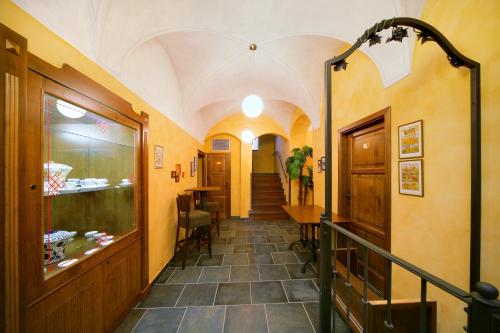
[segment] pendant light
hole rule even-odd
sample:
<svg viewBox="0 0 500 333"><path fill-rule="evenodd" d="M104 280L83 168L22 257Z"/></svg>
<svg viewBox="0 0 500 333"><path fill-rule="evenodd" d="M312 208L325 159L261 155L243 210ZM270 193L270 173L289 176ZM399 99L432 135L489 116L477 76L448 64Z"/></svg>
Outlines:
<svg viewBox="0 0 500 333"><path fill-rule="evenodd" d="M243 100L241 105L243 112L247 117L251 118L255 118L259 116L263 111L263 101L261 97L254 94L246 96ZM249 47L250 51L255 52L257 49L257 45L253 42ZM253 60L255 68L255 54Z"/></svg>

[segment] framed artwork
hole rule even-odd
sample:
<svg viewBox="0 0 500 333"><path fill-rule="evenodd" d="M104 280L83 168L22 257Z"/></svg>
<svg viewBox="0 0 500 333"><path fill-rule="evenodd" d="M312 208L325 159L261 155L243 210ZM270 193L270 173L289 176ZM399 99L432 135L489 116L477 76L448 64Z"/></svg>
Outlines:
<svg viewBox="0 0 500 333"><path fill-rule="evenodd" d="M175 170L176 174L176 176L180 176L181 174L182 169L181 164L176 164Z"/></svg>
<svg viewBox="0 0 500 333"><path fill-rule="evenodd" d="M420 160L411 160L399 161L399 193L402 194L416 196L423 196L423 161L419 159Z"/></svg>
<svg viewBox="0 0 500 333"><path fill-rule="evenodd" d="M322 156L320 160L321 162L321 169L322 171L326 171L326 158L324 155L323 158Z"/></svg>
<svg viewBox="0 0 500 333"><path fill-rule="evenodd" d="M159 145L155 145L154 148L154 167L157 168L163 168L163 147Z"/></svg>
<svg viewBox="0 0 500 333"><path fill-rule="evenodd" d="M175 178L176 176L176 171L174 170L172 171L171 172L171 178Z"/></svg>
<svg viewBox="0 0 500 333"><path fill-rule="evenodd" d="M194 170L197 171L198 169L198 157L194 157L194 163L193 161L194 165Z"/></svg>
<svg viewBox="0 0 500 333"><path fill-rule="evenodd" d="M317 172L320 173L322 172L322 165L321 160L317 160Z"/></svg>
<svg viewBox="0 0 500 333"><path fill-rule="evenodd" d="M399 159L423 157L423 120L419 120L408 124L402 125L398 127L399 139Z"/></svg>
<svg viewBox="0 0 500 333"><path fill-rule="evenodd" d="M190 166L191 167L190 170L190 176L193 177L195 176L195 162L193 161Z"/></svg>
<svg viewBox="0 0 500 333"><path fill-rule="evenodd" d="M175 181L176 183L180 181L180 176L178 175L175 176Z"/></svg>

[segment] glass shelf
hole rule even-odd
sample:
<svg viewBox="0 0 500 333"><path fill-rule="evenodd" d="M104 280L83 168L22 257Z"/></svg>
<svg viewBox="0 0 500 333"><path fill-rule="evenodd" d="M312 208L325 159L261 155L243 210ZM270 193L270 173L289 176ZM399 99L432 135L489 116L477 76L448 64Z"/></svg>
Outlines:
<svg viewBox="0 0 500 333"><path fill-rule="evenodd" d="M44 267L46 279L92 255L126 235L137 229L137 188L136 184L137 152L137 129L125 125L51 95L44 94L44 117L43 183L44 193L43 197ZM89 232L102 236L96 239L86 236Z"/></svg>

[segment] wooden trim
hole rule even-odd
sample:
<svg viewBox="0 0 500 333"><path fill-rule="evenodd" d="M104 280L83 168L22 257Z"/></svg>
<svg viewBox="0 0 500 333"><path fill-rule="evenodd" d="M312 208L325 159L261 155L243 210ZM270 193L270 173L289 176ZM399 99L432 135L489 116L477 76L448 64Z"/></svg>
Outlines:
<svg viewBox="0 0 500 333"><path fill-rule="evenodd" d="M149 146L149 115L144 111L140 113L144 120L141 135L142 136L141 177L142 177L141 184L141 208L142 212L141 228L143 241L142 242L142 286L143 288L147 286L149 282L149 254L148 250L149 246L149 231L148 198L149 190L148 186L149 164L148 160Z"/></svg>
<svg viewBox="0 0 500 333"><path fill-rule="evenodd" d="M385 203L385 241L384 248L390 252L391 246L391 157L391 120L390 122L391 107L389 106L342 128L338 129L338 177L339 181L338 188L338 214L343 216L350 217L345 198L345 193L349 179L349 173L353 172L362 173L369 169L364 169L349 170L350 166L350 156L345 156L348 152L348 135L363 129L364 127L372 126L378 122L383 123L385 140L385 171L386 175L385 180L385 190L384 197L386 198Z"/></svg>
<svg viewBox="0 0 500 333"><path fill-rule="evenodd" d="M231 197L231 188L232 190L231 175L232 171L231 166L231 153L229 152L225 152L223 153L209 153L206 155L207 159L206 164L207 168L206 172L207 176L207 185L210 186L208 183L208 171L209 173L208 167L209 163L208 162L208 158L212 156L225 156L227 161L228 161L226 169L226 172L229 171L228 185L226 191L226 196L228 197L227 202L227 206L226 217L232 216L231 215L231 204L232 206Z"/></svg>
<svg viewBox="0 0 500 333"><path fill-rule="evenodd" d="M65 63L61 68L55 67L33 54L28 53L28 66L30 70L44 77L54 81L91 99L139 123L144 123L144 118L139 114L134 111L131 104L122 98Z"/></svg>
<svg viewBox="0 0 500 333"><path fill-rule="evenodd" d="M0 331L11 332L15 333L21 331L20 292L20 285L19 254L21 250L21 245L19 241L19 206L20 198L19 177L20 173L19 158L20 135L19 128L20 117L26 111L27 49L27 40L22 36L11 30L4 25L0 23L0 165L2 166L0 174L0 219L4 222L0 223Z"/></svg>

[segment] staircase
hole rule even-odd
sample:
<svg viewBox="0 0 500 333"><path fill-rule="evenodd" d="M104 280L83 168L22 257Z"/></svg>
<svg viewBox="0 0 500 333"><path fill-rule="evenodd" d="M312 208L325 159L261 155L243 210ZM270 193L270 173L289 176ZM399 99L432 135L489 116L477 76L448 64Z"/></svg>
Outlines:
<svg viewBox="0 0 500 333"><path fill-rule="evenodd" d="M250 218L255 221L267 221L288 219L288 214L283 210L281 206L286 204L286 200L280 177L278 173L252 173L252 202L250 214Z"/></svg>

